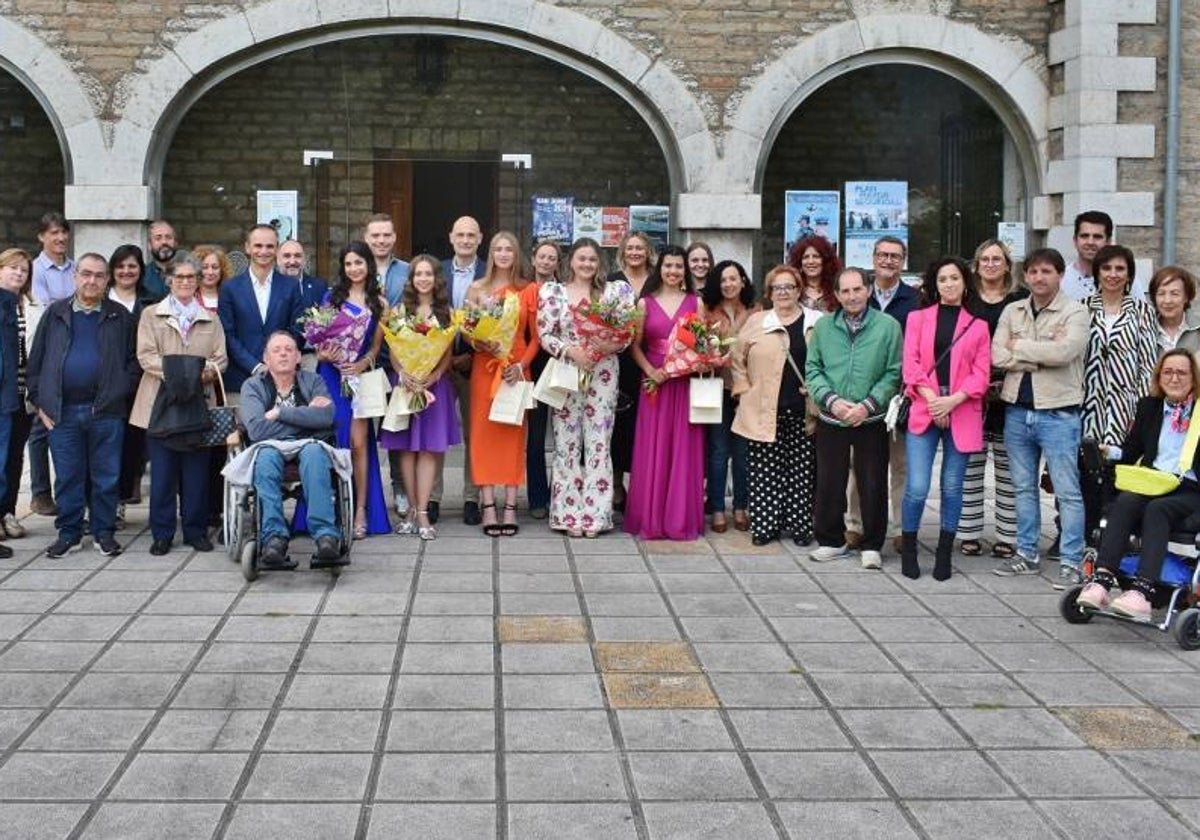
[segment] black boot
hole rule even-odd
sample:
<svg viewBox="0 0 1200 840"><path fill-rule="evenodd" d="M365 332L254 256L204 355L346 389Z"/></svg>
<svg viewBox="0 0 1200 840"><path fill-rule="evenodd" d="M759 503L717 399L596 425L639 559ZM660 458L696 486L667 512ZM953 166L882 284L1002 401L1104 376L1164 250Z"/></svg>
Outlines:
<svg viewBox="0 0 1200 840"><path fill-rule="evenodd" d="M936 550L933 576L935 580L942 581L949 579L952 573L951 564L951 559L955 537L955 532L941 531L939 535L939 540Z"/></svg>
<svg viewBox="0 0 1200 840"><path fill-rule="evenodd" d="M917 553L917 534L913 532L902 532L901 560L902 564L902 574L911 579L916 579L920 577L920 570Z"/></svg>

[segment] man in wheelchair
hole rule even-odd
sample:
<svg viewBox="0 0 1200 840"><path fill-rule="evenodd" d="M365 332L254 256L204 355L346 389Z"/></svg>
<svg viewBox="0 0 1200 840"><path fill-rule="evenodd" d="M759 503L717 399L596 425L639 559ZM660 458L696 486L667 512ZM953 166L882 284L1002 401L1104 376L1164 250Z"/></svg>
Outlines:
<svg viewBox="0 0 1200 840"><path fill-rule="evenodd" d="M282 487L286 462L296 460L307 506L308 529L316 544L313 567L343 565L348 562L341 549L341 533L336 516L330 470L337 468L324 441L331 440L335 412L326 386L319 374L299 369L300 351L292 334L279 330L268 337L263 360L266 369L250 376L241 387L240 415L252 445L253 459L252 482L260 509L260 565L264 568L291 568L288 558L289 528L284 516Z"/></svg>
<svg viewBox="0 0 1200 840"><path fill-rule="evenodd" d="M1107 609L1130 618L1149 621L1172 530L1190 526L1200 512L1200 461L1197 443L1200 438L1200 420L1195 413L1195 399L1200 390L1200 369L1193 354L1183 348L1167 351L1156 365L1150 396L1139 399L1134 423L1122 447L1102 447L1106 457L1125 465L1118 469L1117 487L1120 491L1108 510L1107 525L1100 540L1093 578L1076 597L1077 605L1097 610ZM1141 531L1141 551L1137 572L1124 592L1110 600L1109 591L1116 584L1122 558L1127 554L1131 535Z"/></svg>

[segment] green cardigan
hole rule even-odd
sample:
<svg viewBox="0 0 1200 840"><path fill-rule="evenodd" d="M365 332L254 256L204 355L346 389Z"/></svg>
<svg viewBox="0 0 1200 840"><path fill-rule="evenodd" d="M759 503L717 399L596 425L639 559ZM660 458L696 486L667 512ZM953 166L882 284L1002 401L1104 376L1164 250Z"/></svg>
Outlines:
<svg viewBox="0 0 1200 840"><path fill-rule="evenodd" d="M891 399L901 387L902 358L902 333L898 320L869 307L865 312L863 327L852 338L847 327L844 311L840 310L832 316L820 319L814 327L807 354L806 377L810 394L821 408L821 420L836 425L845 425L828 412L833 401L839 397L854 403L863 403L869 410L868 422L881 422Z"/></svg>

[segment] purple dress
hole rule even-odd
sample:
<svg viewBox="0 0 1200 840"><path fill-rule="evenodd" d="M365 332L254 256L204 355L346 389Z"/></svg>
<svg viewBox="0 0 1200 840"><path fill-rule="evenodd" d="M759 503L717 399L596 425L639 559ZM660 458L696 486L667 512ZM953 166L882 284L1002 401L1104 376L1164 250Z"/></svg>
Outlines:
<svg viewBox="0 0 1200 840"><path fill-rule="evenodd" d="M643 539L693 540L702 536L705 527L703 494L705 469L704 427L689 423L689 377L678 377L664 381L653 396L641 392L634 437L633 459L623 527L625 531ZM642 349L650 365L661 366L665 356L667 340L676 319L697 310L697 297L688 293L673 318L667 316L655 297L646 297Z"/></svg>
<svg viewBox="0 0 1200 840"><path fill-rule="evenodd" d="M462 442L456 394L448 371L429 389L437 399L423 410L411 416L408 429L397 432L381 429L379 437L381 445L386 449L416 452L445 452L452 446ZM397 378L393 375L393 385Z"/></svg>

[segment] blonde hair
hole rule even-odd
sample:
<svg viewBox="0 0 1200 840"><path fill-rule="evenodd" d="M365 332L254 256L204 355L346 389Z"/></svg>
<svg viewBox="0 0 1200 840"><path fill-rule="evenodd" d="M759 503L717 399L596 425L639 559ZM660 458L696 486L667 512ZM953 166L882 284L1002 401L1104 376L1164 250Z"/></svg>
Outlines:
<svg viewBox="0 0 1200 840"><path fill-rule="evenodd" d="M515 287L520 288L524 286L528 280L529 274L519 241L513 233L502 230L493 235L489 242L485 273L481 279L482 284L486 286L492 282L496 271L493 252L499 242L505 241L510 244L514 252L514 261L511 271L511 281Z"/></svg>
<svg viewBox="0 0 1200 840"><path fill-rule="evenodd" d="M15 266L23 262L26 266L27 272L24 284L17 297L25 297L32 300L31 290L32 276L32 256L21 248L8 248L0 253L0 267Z"/></svg>
<svg viewBox="0 0 1200 840"><path fill-rule="evenodd" d="M626 270L625 251L627 244L633 239L639 239L645 247L647 252L647 274L653 274L658 258L658 254L647 234L642 231L630 231L621 239L616 252L616 260L619 267L623 272Z"/></svg>

